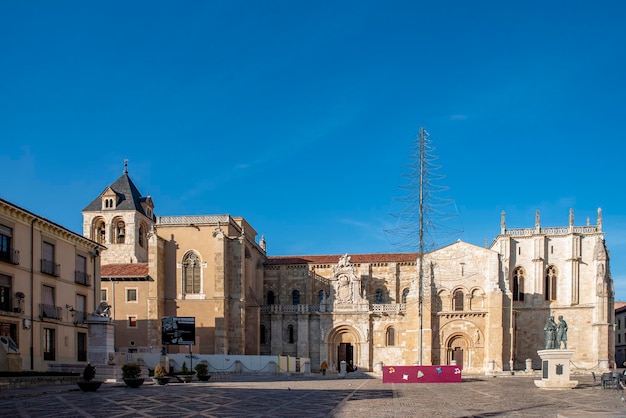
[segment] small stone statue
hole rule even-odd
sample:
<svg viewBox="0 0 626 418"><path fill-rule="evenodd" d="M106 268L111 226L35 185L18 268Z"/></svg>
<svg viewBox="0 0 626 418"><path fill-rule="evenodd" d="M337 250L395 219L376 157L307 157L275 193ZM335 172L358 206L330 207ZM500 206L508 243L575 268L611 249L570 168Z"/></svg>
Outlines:
<svg viewBox="0 0 626 418"><path fill-rule="evenodd" d="M106 302L104 301L100 303L96 309L92 314L92 316L108 318L110 317L110 310L111 306Z"/></svg>
<svg viewBox="0 0 626 418"><path fill-rule="evenodd" d="M568 325L561 314L558 318L559 321L557 325L556 338L557 344L556 348L561 349L561 341L563 344L563 349L567 349L567 337Z"/></svg>
<svg viewBox="0 0 626 418"><path fill-rule="evenodd" d="M556 337L557 325L554 320L554 316L550 316L544 327L545 343L545 349L553 349L557 348L556 345Z"/></svg>

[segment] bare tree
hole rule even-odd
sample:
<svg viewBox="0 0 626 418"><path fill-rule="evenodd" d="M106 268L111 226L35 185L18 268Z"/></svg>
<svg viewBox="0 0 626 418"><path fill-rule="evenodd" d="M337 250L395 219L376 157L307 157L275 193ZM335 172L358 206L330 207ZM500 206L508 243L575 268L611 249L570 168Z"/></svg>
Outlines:
<svg viewBox="0 0 626 418"><path fill-rule="evenodd" d="M403 206L398 214L392 214L397 220L395 227L386 230L392 244L403 250L420 252L433 250L438 246L451 242L458 238L462 231L457 229L451 228L447 222L458 214L454 201L444 197L449 188L440 183L446 177L439 173L440 166L435 163L438 159L434 153L435 149L425 129L421 127L411 150L411 161L407 166L408 172L402 176L407 179L407 183L398 187L405 191L405 195L395 199Z"/></svg>

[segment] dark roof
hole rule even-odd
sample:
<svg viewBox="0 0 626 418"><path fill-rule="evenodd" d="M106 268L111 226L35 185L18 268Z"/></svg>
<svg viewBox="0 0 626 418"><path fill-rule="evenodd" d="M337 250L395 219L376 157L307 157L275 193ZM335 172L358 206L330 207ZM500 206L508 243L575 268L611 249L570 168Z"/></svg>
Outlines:
<svg viewBox="0 0 626 418"><path fill-rule="evenodd" d="M265 262L265 265L310 264L330 264L337 263L343 254L339 255L316 255L294 256L269 256ZM390 253L368 254L349 254L351 263L366 263L389 262L408 262L417 261L419 253L416 252L412 253Z"/></svg>
<svg viewBox="0 0 626 418"><path fill-rule="evenodd" d="M147 277L149 272L149 267L147 263L126 263L122 264L107 264L101 266L101 278L140 278Z"/></svg>
<svg viewBox="0 0 626 418"><path fill-rule="evenodd" d="M134 210L146 216L147 216L141 204L147 199L141 195L141 194L126 172L125 172L113 183L109 187L118 195L119 199L115 210L122 210L126 211L130 210ZM84 212L96 211L100 211L102 207L101 193L98 197L93 200L88 206L83 209Z"/></svg>

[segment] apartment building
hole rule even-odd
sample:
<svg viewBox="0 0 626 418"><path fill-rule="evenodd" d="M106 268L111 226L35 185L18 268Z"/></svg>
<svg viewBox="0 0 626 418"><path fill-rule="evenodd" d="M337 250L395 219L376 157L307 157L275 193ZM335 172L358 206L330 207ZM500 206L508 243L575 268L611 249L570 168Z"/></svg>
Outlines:
<svg viewBox="0 0 626 418"><path fill-rule="evenodd" d="M88 327L85 322L94 309L95 301L99 302L100 253L105 247L41 216L33 213L6 200L0 199L0 371L45 370L52 364L78 364L87 362L88 338Z"/></svg>

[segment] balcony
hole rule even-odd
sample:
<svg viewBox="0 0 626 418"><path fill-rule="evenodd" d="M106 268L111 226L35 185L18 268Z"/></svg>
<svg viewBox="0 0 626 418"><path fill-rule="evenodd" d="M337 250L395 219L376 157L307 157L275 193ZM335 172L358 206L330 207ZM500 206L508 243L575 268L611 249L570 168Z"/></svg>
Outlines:
<svg viewBox="0 0 626 418"><path fill-rule="evenodd" d="M51 260L49 260L41 259L41 272L45 274L51 275L56 277L60 276L60 264L53 263L55 262Z"/></svg>
<svg viewBox="0 0 626 418"><path fill-rule="evenodd" d="M88 286L92 283L90 282L91 276L85 272L76 270L75 273L75 283L83 285Z"/></svg>
<svg viewBox="0 0 626 418"><path fill-rule="evenodd" d="M0 249L0 261L2 261L17 265L19 264L19 250L15 250L11 248L7 248L9 249Z"/></svg>
<svg viewBox="0 0 626 418"><path fill-rule="evenodd" d="M40 318L43 319L62 320L62 308L57 306L44 304L40 304Z"/></svg>
<svg viewBox="0 0 626 418"><path fill-rule="evenodd" d="M371 304L371 309L373 313L385 315L390 314L402 314L406 313L406 304L402 303L395 304Z"/></svg>
<svg viewBox="0 0 626 418"><path fill-rule="evenodd" d="M72 313L74 319L73 321L74 325L84 325L87 318L87 312L75 310Z"/></svg>

